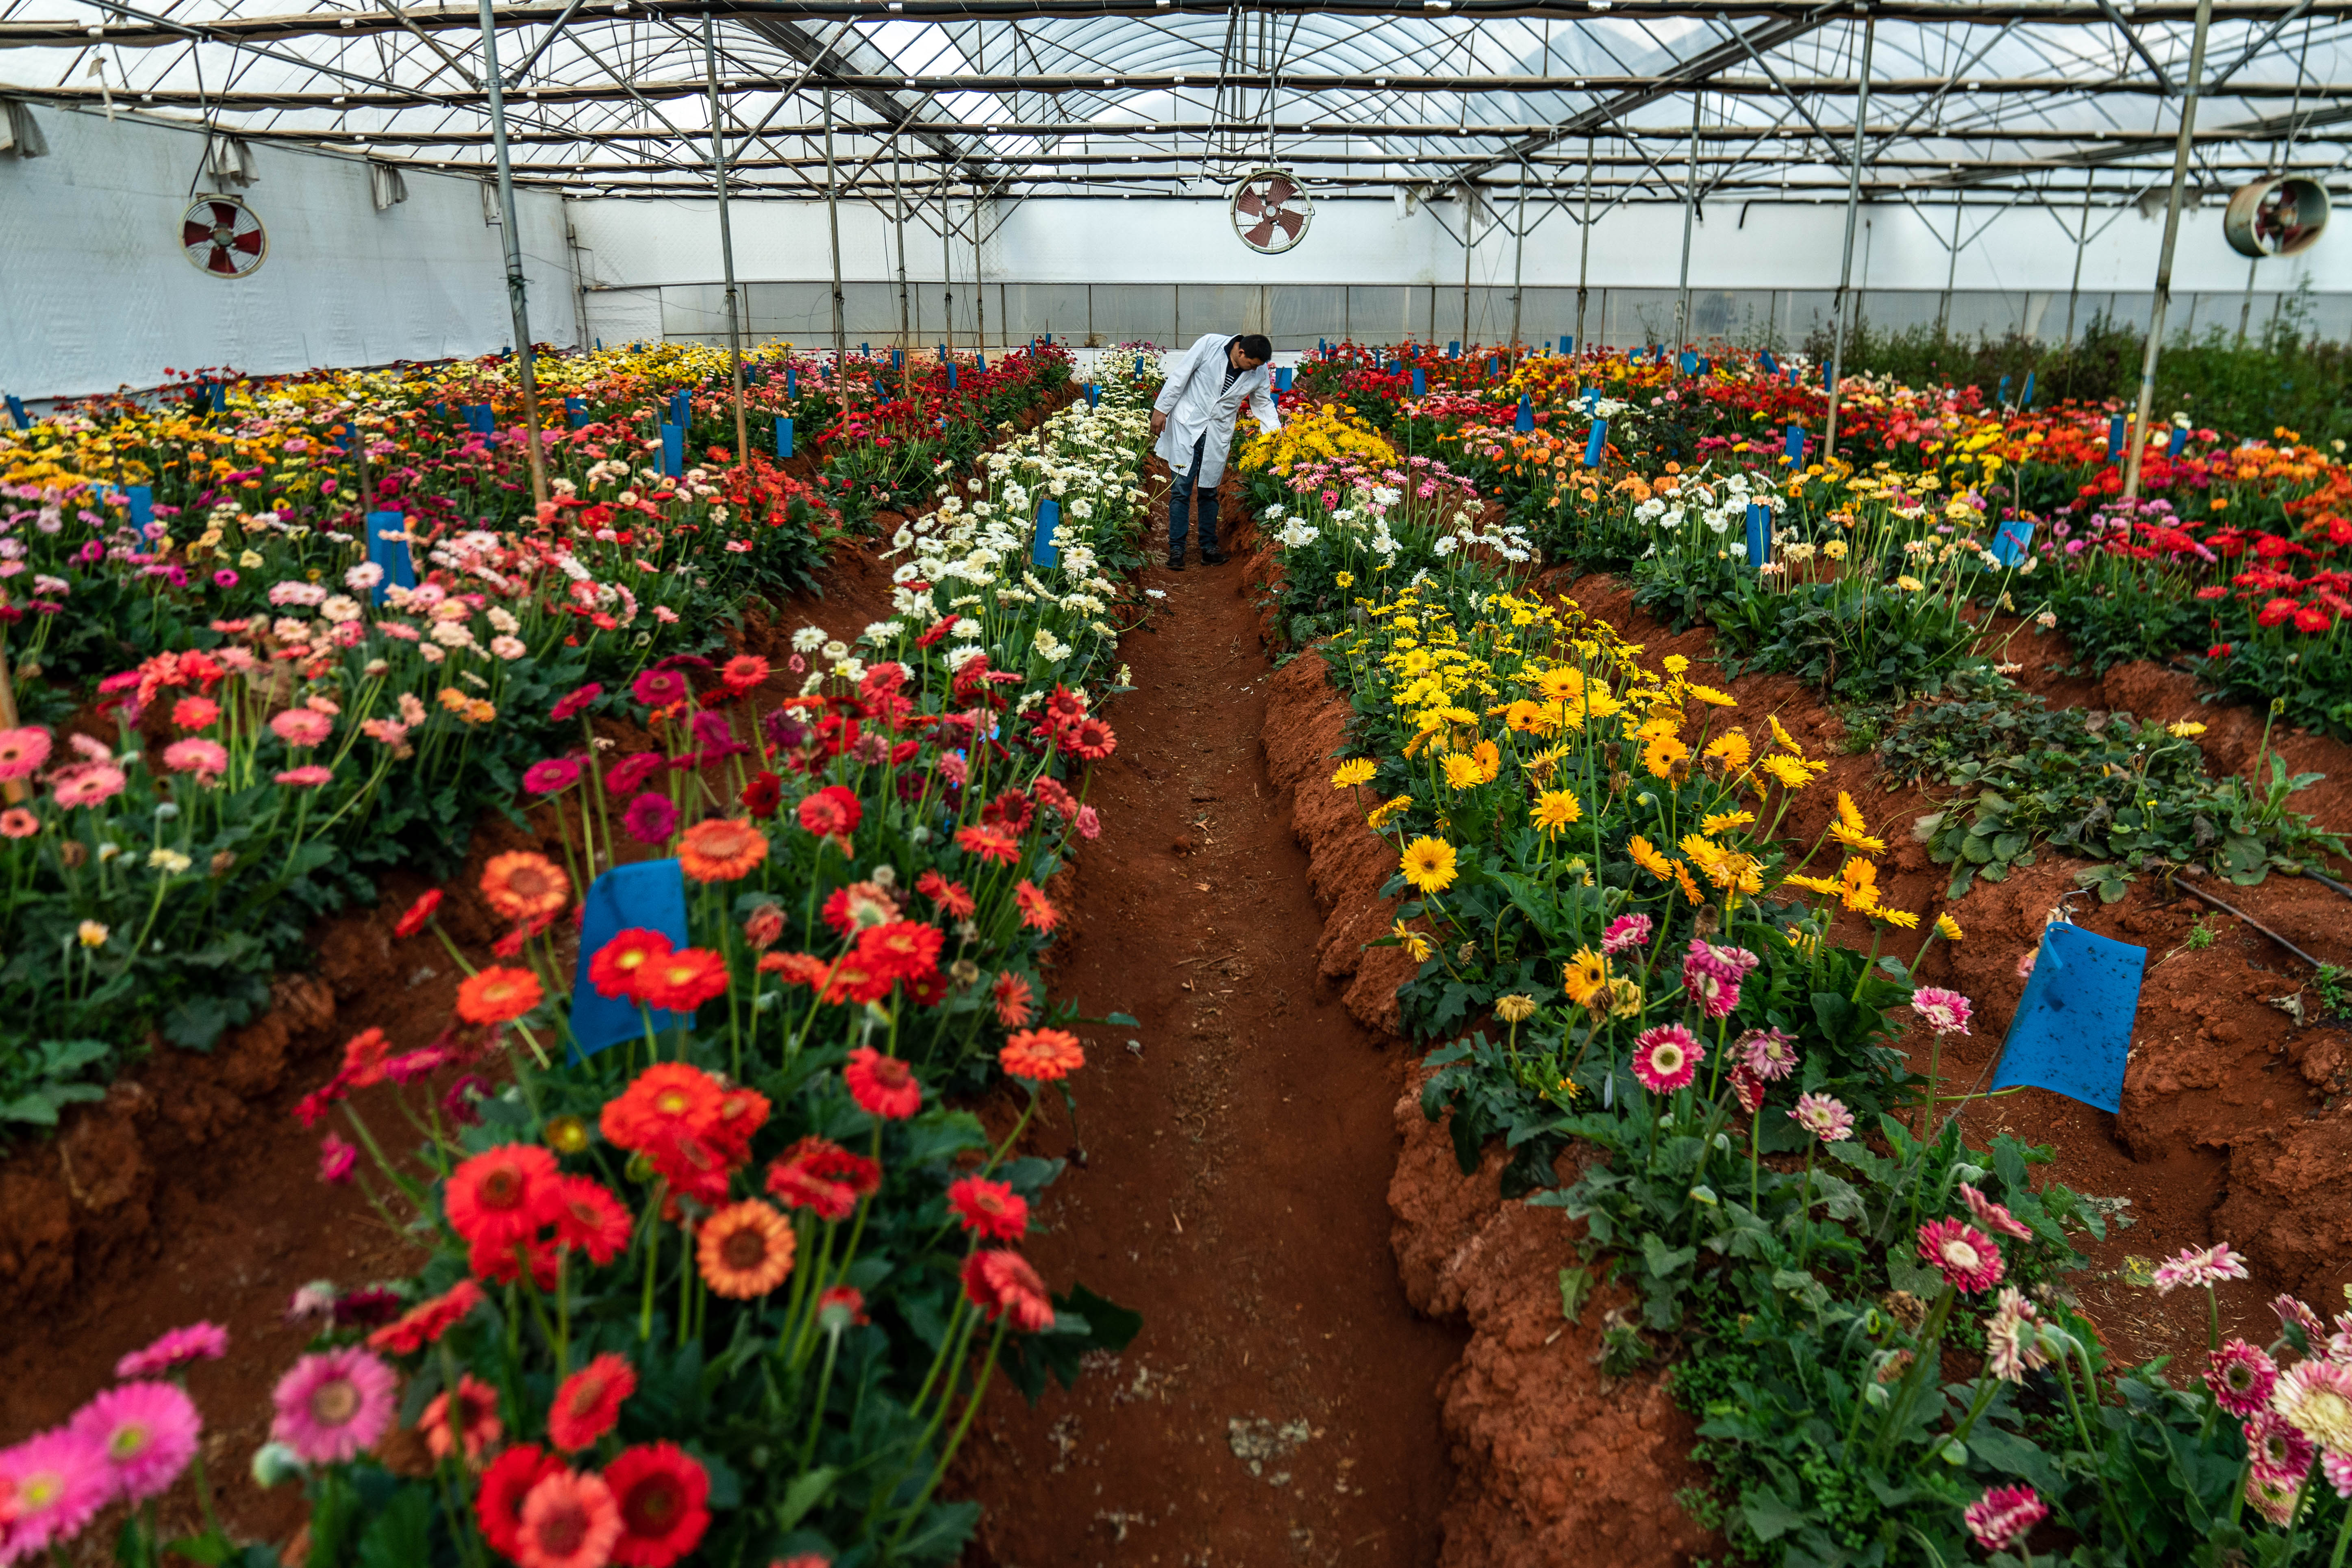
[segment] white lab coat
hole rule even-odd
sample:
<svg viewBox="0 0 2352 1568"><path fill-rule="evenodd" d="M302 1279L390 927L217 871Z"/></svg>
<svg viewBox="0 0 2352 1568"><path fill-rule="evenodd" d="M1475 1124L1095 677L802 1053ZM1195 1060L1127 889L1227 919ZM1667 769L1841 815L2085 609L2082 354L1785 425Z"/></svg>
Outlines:
<svg viewBox="0 0 2352 1568"><path fill-rule="evenodd" d="M1220 483L1241 407L1249 403L1262 428L1271 433L1282 425L1272 394L1271 363L1242 373L1228 389L1223 386L1232 333L1213 333L1197 340L1191 348L1171 358L1164 366L1165 383L1154 407L1168 417L1155 450L1179 478L1191 464L1193 447L1206 434L1197 483L1213 489Z"/></svg>

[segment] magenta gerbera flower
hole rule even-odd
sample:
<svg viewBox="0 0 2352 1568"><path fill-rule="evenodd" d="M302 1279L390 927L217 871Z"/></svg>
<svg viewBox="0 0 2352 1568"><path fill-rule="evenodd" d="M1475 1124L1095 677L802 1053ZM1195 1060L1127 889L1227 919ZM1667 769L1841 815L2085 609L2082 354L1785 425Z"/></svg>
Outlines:
<svg viewBox="0 0 2352 1568"><path fill-rule="evenodd" d="M1644 1089L1654 1093L1667 1094L1688 1086L1693 1081L1697 1065L1705 1059L1705 1050L1688 1028L1679 1024L1666 1024L1644 1031L1635 1038L1633 1071Z"/></svg>
<svg viewBox="0 0 2352 1568"><path fill-rule="evenodd" d="M678 818L677 809L665 795L646 791L635 796L624 814L623 824L626 831L640 843L655 845L666 843L676 828Z"/></svg>
<svg viewBox="0 0 2352 1568"><path fill-rule="evenodd" d="M2005 1205L1988 1198L1972 1184L1962 1183L1958 1187L1964 1201L1978 1223L1990 1233L2018 1239L2031 1239L2033 1231L2014 1217Z"/></svg>
<svg viewBox="0 0 2352 1568"><path fill-rule="evenodd" d="M2243 1436L2254 1473L2292 1489L2303 1479L2317 1452L2317 1445L2294 1424L2273 1410L2260 1409L2243 1421Z"/></svg>
<svg viewBox="0 0 2352 1568"><path fill-rule="evenodd" d="M279 1381L272 1393L277 1410L271 1434L308 1464L346 1462L378 1440L391 1424L395 1409L396 1379L391 1369L374 1356L353 1347L303 1356Z"/></svg>
<svg viewBox="0 0 2352 1568"><path fill-rule="evenodd" d="M1917 1255L1940 1271L1948 1283L1962 1292L1976 1293L1992 1289L2003 1277L2004 1264L1997 1244L1981 1232L1958 1219L1941 1218L1921 1226L1917 1233Z"/></svg>
<svg viewBox="0 0 2352 1568"><path fill-rule="evenodd" d="M1795 1070L1799 1061L1794 1037L1780 1029L1769 1027L1749 1030L1736 1041L1733 1048L1742 1058L1750 1072L1760 1080L1776 1081L1786 1079Z"/></svg>
<svg viewBox="0 0 2352 1568"><path fill-rule="evenodd" d="M228 1349L228 1332L224 1327L208 1321L201 1321L169 1331L143 1349L125 1354L117 1363L114 1373L120 1380L153 1377L201 1359L220 1360Z"/></svg>
<svg viewBox="0 0 2352 1568"><path fill-rule="evenodd" d="M1823 1143L1840 1142L1850 1136L1855 1120L1849 1108L1833 1097L1810 1092L1800 1096L1796 1107L1788 1113L1790 1117Z"/></svg>
<svg viewBox="0 0 2352 1568"><path fill-rule="evenodd" d="M2324 1451L2321 1457L2321 1468L2324 1475L2339 1498L2352 1498L2352 1454L2344 1454L2332 1451Z"/></svg>
<svg viewBox="0 0 2352 1568"><path fill-rule="evenodd" d="M12 1495L14 1516L0 1539L0 1549L10 1562L32 1556L74 1537L113 1498L115 1484L103 1454L86 1438L63 1426L28 1439L0 1453L0 1495Z"/></svg>
<svg viewBox="0 0 2352 1568"><path fill-rule="evenodd" d="M2249 1278L2245 1264L2226 1241L2205 1249L2187 1248L2157 1267L2152 1280L2158 1294L2166 1294L2176 1288L2207 1286L2221 1281Z"/></svg>
<svg viewBox="0 0 2352 1568"><path fill-rule="evenodd" d="M2210 1353L2209 1369L2203 1376L2221 1409L2238 1417L2248 1417L2265 1408L2277 1380L2278 1367L2267 1353L2241 1339L2232 1339Z"/></svg>
<svg viewBox="0 0 2352 1568"><path fill-rule="evenodd" d="M2006 1550L2022 1539L2050 1511L2032 1487L2021 1486L1990 1489L1979 1500L1964 1510L1964 1523L1980 1545L1990 1553Z"/></svg>
<svg viewBox="0 0 2352 1568"><path fill-rule="evenodd" d="M70 1419L70 1430L94 1447L104 1458L121 1500L135 1503L161 1494L173 1485L195 1453L203 1425L196 1406L183 1389L172 1383L144 1381L123 1384L96 1395Z"/></svg>
<svg viewBox="0 0 2352 1568"><path fill-rule="evenodd" d="M1652 918L1643 914L1627 914L1611 921L1604 930L1601 945L1604 955L1613 956L1645 944L1654 930Z"/></svg>
<svg viewBox="0 0 2352 1568"><path fill-rule="evenodd" d="M1972 1005L1965 995L1948 989L1928 986L1916 989L1911 1000L1911 1006L1937 1034L1968 1034Z"/></svg>

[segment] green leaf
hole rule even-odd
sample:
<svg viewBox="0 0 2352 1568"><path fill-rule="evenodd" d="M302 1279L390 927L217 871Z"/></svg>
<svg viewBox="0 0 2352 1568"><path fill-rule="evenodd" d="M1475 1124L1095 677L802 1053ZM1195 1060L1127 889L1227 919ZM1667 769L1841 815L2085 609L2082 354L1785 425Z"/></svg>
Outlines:
<svg viewBox="0 0 2352 1568"><path fill-rule="evenodd" d="M839 1472L832 1467L821 1467L796 1477L788 1488L777 1507L774 1523L780 1532L788 1531L828 1494L838 1478Z"/></svg>
<svg viewBox="0 0 2352 1568"><path fill-rule="evenodd" d="M1668 1248L1664 1240L1654 1231L1642 1235L1645 1270L1654 1278L1663 1279L1670 1277L1693 1262L1697 1256L1696 1247Z"/></svg>
<svg viewBox="0 0 2352 1568"><path fill-rule="evenodd" d="M1808 1515L1789 1506L1778 1495L1768 1489L1759 1487L1741 1499L1741 1512L1749 1528L1762 1542L1769 1542L1807 1522Z"/></svg>
<svg viewBox="0 0 2352 1568"><path fill-rule="evenodd" d="M435 1501L430 1489L419 1486L404 1488L369 1524L361 1538L358 1550L358 1568L411 1568L430 1561L429 1538Z"/></svg>
<svg viewBox="0 0 2352 1568"><path fill-rule="evenodd" d="M1589 1269L1581 1266L1574 1268L1564 1268L1559 1270L1558 1279L1563 1318L1571 1325L1580 1326L1580 1314L1594 1288L1594 1282Z"/></svg>

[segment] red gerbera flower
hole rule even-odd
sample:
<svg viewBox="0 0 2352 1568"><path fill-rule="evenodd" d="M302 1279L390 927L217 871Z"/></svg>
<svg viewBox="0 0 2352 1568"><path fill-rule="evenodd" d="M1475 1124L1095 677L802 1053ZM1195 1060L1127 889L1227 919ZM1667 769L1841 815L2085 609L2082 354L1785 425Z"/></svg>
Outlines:
<svg viewBox="0 0 2352 1568"><path fill-rule="evenodd" d="M1008 865L1015 863L1019 858L1020 847L1018 838L998 828L978 825L963 826L957 831L956 841L959 847L988 862Z"/></svg>
<svg viewBox="0 0 2352 1568"><path fill-rule="evenodd" d="M720 679L730 690L739 695L756 688L767 680L771 673L771 668L766 658L754 655L744 654L731 658L720 668Z"/></svg>
<svg viewBox="0 0 2352 1568"><path fill-rule="evenodd" d="M1026 977L1012 971L1005 971L999 973L992 987L992 994L995 1014L999 1023L1009 1029L1025 1026L1034 1016L1034 990Z"/></svg>
<svg viewBox="0 0 2352 1568"><path fill-rule="evenodd" d="M659 1063L646 1068L622 1094L604 1106L599 1123L607 1140L623 1148L641 1151L659 1138L680 1135L703 1136L717 1118L724 1092L715 1079L700 1069L683 1063Z"/></svg>
<svg viewBox="0 0 2352 1568"><path fill-rule="evenodd" d="M540 1480L564 1468L561 1459L530 1443L509 1447L488 1467L480 1481L476 1508L484 1539L503 1557L516 1558L520 1542L522 1502Z"/></svg>
<svg viewBox="0 0 2352 1568"><path fill-rule="evenodd" d="M923 922L900 921L870 927L861 932L855 952L855 960L880 974L887 974L898 980L908 981L937 971L937 959L944 942L944 933L938 928Z"/></svg>
<svg viewBox="0 0 2352 1568"><path fill-rule="evenodd" d="M752 777L745 785L740 795L740 802L752 816L763 819L774 816L781 803L782 788L780 776L772 771L762 771Z"/></svg>
<svg viewBox="0 0 2352 1568"><path fill-rule="evenodd" d="M396 1321L374 1331L368 1339L368 1348L394 1354L408 1354L437 1341L446 1330L465 1318L484 1300L484 1293L471 1279L460 1280L443 1295L415 1305Z"/></svg>
<svg viewBox="0 0 2352 1568"><path fill-rule="evenodd" d="M727 992L729 983L728 964L721 954L708 950L686 949L658 958L637 972L644 1002L653 1006L688 1014Z"/></svg>
<svg viewBox="0 0 2352 1568"><path fill-rule="evenodd" d="M661 1442L625 1448L606 1468L603 1475L618 1508L623 1528L610 1560L623 1568L667 1568L696 1547L710 1522L706 1505L709 1482L704 1468L672 1443Z"/></svg>
<svg viewBox="0 0 2352 1568"><path fill-rule="evenodd" d="M855 832L862 817L862 806L856 795L844 785L828 785L803 798L796 809L797 819L805 830L819 837L841 837Z"/></svg>
<svg viewBox="0 0 2352 1568"><path fill-rule="evenodd" d="M451 1174L445 1192L446 1211L452 1228L468 1241L499 1245L527 1238L551 1217L558 1195L556 1158L550 1151L535 1144L507 1144L477 1154L461 1163Z"/></svg>
<svg viewBox="0 0 2352 1568"><path fill-rule="evenodd" d="M663 931L635 928L619 931L591 958L589 979L599 994L607 998L627 997L642 1004L641 973L645 965L671 954L674 945Z"/></svg>
<svg viewBox="0 0 2352 1568"><path fill-rule="evenodd" d="M844 1079L856 1103L870 1114L887 1120L913 1117L920 1109L922 1091L908 1065L897 1058L887 1057L870 1047L861 1047L852 1052L843 1070Z"/></svg>
<svg viewBox="0 0 2352 1568"><path fill-rule="evenodd" d="M467 978L459 986L455 1008L459 1017L468 1023L490 1025L508 1023L527 1014L541 1002L544 994L536 974L526 969L494 964Z"/></svg>
<svg viewBox="0 0 2352 1568"><path fill-rule="evenodd" d="M615 1425L621 1405L635 1392L637 1379L633 1364L624 1356L605 1352L562 1382L554 1397L548 1419L549 1441L564 1452L577 1452L591 1447Z"/></svg>
<svg viewBox="0 0 2352 1568"><path fill-rule="evenodd" d="M823 960L810 954L795 952L772 952L763 955L758 963L761 972L779 974L786 984L809 986L814 988L824 986L831 976L832 967Z"/></svg>
<svg viewBox="0 0 2352 1568"><path fill-rule="evenodd" d="M404 940L418 934L436 913L444 897L443 890L437 888L426 890L400 917L394 929L395 938Z"/></svg>
<svg viewBox="0 0 2352 1568"><path fill-rule="evenodd" d="M1088 762L1097 762L1107 759L1116 749L1116 737L1111 728L1100 719L1087 717L1069 726L1066 733L1066 745L1073 753Z"/></svg>
<svg viewBox="0 0 2352 1568"><path fill-rule="evenodd" d="M1015 901L1020 910L1023 925L1049 934L1057 925L1059 919L1058 911L1043 892L1025 879L1017 883L1014 892Z"/></svg>
<svg viewBox="0 0 2352 1568"><path fill-rule="evenodd" d="M1016 1241L1027 1233L1028 1207L1026 1201L1006 1184L972 1175L956 1180L948 1189L948 1201L966 1230L984 1241Z"/></svg>
<svg viewBox="0 0 2352 1568"><path fill-rule="evenodd" d="M627 1247L634 1225L628 1212L604 1185L586 1176L564 1175L557 1182L557 1194L551 1209L556 1242L580 1249L597 1266L608 1265Z"/></svg>
<svg viewBox="0 0 2352 1568"><path fill-rule="evenodd" d="M853 1152L832 1141L813 1135L803 1138L771 1164L766 1179L767 1190L788 1208L807 1207L826 1220L838 1221L853 1212L857 1199L879 1190L880 1168L872 1159Z"/></svg>
<svg viewBox="0 0 2352 1568"><path fill-rule="evenodd" d="M947 880L936 868L926 870L917 881L917 890L936 904L947 917L957 920L969 919L976 907L974 898L961 883Z"/></svg>
<svg viewBox="0 0 2352 1568"><path fill-rule="evenodd" d="M1023 1332L1038 1332L1052 1326L1055 1312L1042 1279L1024 1258L1011 1250L986 1248L970 1255L961 1273L967 1296L991 1322L1010 1312L1013 1326Z"/></svg>

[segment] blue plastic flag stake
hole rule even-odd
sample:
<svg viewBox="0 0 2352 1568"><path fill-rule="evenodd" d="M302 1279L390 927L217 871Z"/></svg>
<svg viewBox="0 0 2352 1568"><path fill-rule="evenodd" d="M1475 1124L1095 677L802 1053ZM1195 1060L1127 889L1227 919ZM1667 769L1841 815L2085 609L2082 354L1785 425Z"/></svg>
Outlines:
<svg viewBox="0 0 2352 1568"><path fill-rule="evenodd" d="M1825 393L1834 391L1834 386L1832 368L1825 363L1823 370L1823 389Z"/></svg>
<svg viewBox="0 0 2352 1568"><path fill-rule="evenodd" d="M673 478L684 477L684 446L685 431L677 425L665 422L660 428L663 451L663 473Z"/></svg>
<svg viewBox="0 0 2352 1568"><path fill-rule="evenodd" d="M1600 395L1597 389L1587 387L1580 395L1584 409L1590 415L1596 411Z"/></svg>
<svg viewBox="0 0 2352 1568"><path fill-rule="evenodd" d="M1523 394L1519 400L1515 421L1515 429L1521 434L1532 432L1535 424L1531 398L1528 395Z"/></svg>
<svg viewBox="0 0 2352 1568"><path fill-rule="evenodd" d="M2177 459L2180 457L2185 447L2189 434L2187 427L2174 426L2171 431L2167 448L2168 458Z"/></svg>
<svg viewBox="0 0 2352 1568"><path fill-rule="evenodd" d="M903 370L903 351L894 347L891 351L891 361L893 372Z"/></svg>
<svg viewBox="0 0 2352 1568"><path fill-rule="evenodd" d="M1292 388L1293 372L1289 367L1277 367L1275 373L1276 388L1279 392L1287 392Z"/></svg>
<svg viewBox="0 0 2352 1568"><path fill-rule="evenodd" d="M134 527L143 530L153 521L152 488L146 485L133 485L125 488L124 493L129 505L129 520Z"/></svg>
<svg viewBox="0 0 2352 1568"><path fill-rule="evenodd" d="M2037 1086L2112 1112L2117 1111L2147 950L2109 940L2063 922L2044 926L2034 968L2005 1040L1992 1088Z"/></svg>
<svg viewBox="0 0 2352 1568"><path fill-rule="evenodd" d="M1745 516L1748 556L1748 565L1751 571L1769 563L1771 557L1771 510L1763 502L1750 501L1747 507Z"/></svg>
<svg viewBox="0 0 2352 1568"><path fill-rule="evenodd" d="M1562 335L1559 340L1560 347L1559 351L1562 355L1570 355L1574 352L1573 347L1574 341L1572 335Z"/></svg>
<svg viewBox="0 0 2352 1568"><path fill-rule="evenodd" d="M1595 468L1600 466L1605 452L1607 424L1606 420L1596 419L1591 426L1584 458L1585 466Z"/></svg>
<svg viewBox="0 0 2352 1568"><path fill-rule="evenodd" d="M1487 374L1491 376L1500 374L1500 362L1497 357L1490 355L1486 368Z"/></svg>
<svg viewBox="0 0 2352 1568"><path fill-rule="evenodd" d="M583 1058L644 1035L648 1024L636 1005L625 996L607 999L597 992L589 977L593 956L625 930L659 931L677 949L689 943L681 863L673 858L637 862L614 868L598 878L583 900L583 921L570 1016L575 1053ZM688 1016L662 1008L651 1012L651 1027L658 1033L689 1022Z"/></svg>
<svg viewBox="0 0 2352 1568"><path fill-rule="evenodd" d="M2005 568L2014 568L2021 564L2031 551L2035 524L2032 519L2011 519L1998 525L1990 551L1994 559Z"/></svg>
<svg viewBox="0 0 2352 1568"><path fill-rule="evenodd" d="M1678 355L1678 367L1682 374L1688 375L1697 374L1699 360L1696 352L1685 350Z"/></svg>
<svg viewBox="0 0 2352 1568"><path fill-rule="evenodd" d="M688 395L682 388L672 395L672 423L683 427L690 424L690 402Z"/></svg>
<svg viewBox="0 0 2352 1568"><path fill-rule="evenodd" d="M2022 395L2021 406L2029 411L2032 407L2035 395L2035 373L2031 371L2026 374Z"/></svg>
<svg viewBox="0 0 2352 1568"><path fill-rule="evenodd" d="M225 384L215 383L209 387L209 397L211 408L215 412L226 412Z"/></svg>
<svg viewBox="0 0 2352 1568"><path fill-rule="evenodd" d="M861 342L860 347L862 357L871 357L870 342Z"/></svg>
<svg viewBox="0 0 2352 1568"><path fill-rule="evenodd" d="M566 396L563 400L569 424L573 428L584 427L589 422L583 398L576 396Z"/></svg>
<svg viewBox="0 0 2352 1568"><path fill-rule="evenodd" d="M987 367L984 353L975 349L975 361L976 368L985 374Z"/></svg>
<svg viewBox="0 0 2352 1568"><path fill-rule="evenodd" d="M1426 395L1425 373L1423 367L1416 366L1412 369L1411 377L1412 395L1417 397Z"/></svg>
<svg viewBox="0 0 2352 1568"><path fill-rule="evenodd" d="M786 368L786 391L788 400L797 400L797 367L789 363Z"/></svg>
<svg viewBox="0 0 2352 1568"><path fill-rule="evenodd" d="M465 414L468 427L478 433L488 436L495 433L494 412L490 405L482 404L466 405Z"/></svg>
<svg viewBox="0 0 2352 1568"><path fill-rule="evenodd" d="M603 348L601 337L597 337L594 341L596 349L601 352Z"/></svg>
<svg viewBox="0 0 2352 1568"><path fill-rule="evenodd" d="M794 455L794 426L793 416L779 416L774 420L775 454L779 460L789 458Z"/></svg>
<svg viewBox="0 0 2352 1568"><path fill-rule="evenodd" d="M7 395L5 400L8 410L17 429L30 429L31 423L21 398L15 395Z"/></svg>
<svg viewBox="0 0 2352 1568"><path fill-rule="evenodd" d="M957 388L959 383L958 367L952 361L948 363L948 386L951 389Z"/></svg>
<svg viewBox="0 0 2352 1568"><path fill-rule="evenodd" d="M1767 349L1759 353L1759 366L1767 374L1777 376L1780 373L1780 367L1775 356Z"/></svg>
<svg viewBox="0 0 2352 1568"><path fill-rule="evenodd" d="M1093 408L1098 405L1098 388L1097 384L1090 382L1085 384L1085 390L1089 407Z"/></svg>
<svg viewBox="0 0 2352 1568"><path fill-rule="evenodd" d="M1806 436L1803 427L1798 425L1791 424L1787 426L1784 451L1789 463L1793 467L1802 465Z"/></svg>
<svg viewBox="0 0 2352 1568"><path fill-rule="evenodd" d="M2011 376L2005 374L2000 378L1997 395L1997 405L2005 407L2008 404Z"/></svg>
<svg viewBox="0 0 2352 1568"><path fill-rule="evenodd" d="M949 352L946 343L941 343L937 346L938 356L942 364L949 361Z"/></svg>
<svg viewBox="0 0 2352 1568"><path fill-rule="evenodd" d="M2126 424L2125 416L2116 415L2111 417L2107 441L2106 460L2113 462L2118 459L2123 449Z"/></svg>
<svg viewBox="0 0 2352 1568"><path fill-rule="evenodd" d="M396 510L379 510L367 513L368 555L370 561L383 568L383 575L371 592L376 604L383 603L392 585L413 589L416 584L405 515Z"/></svg>
<svg viewBox="0 0 2352 1568"><path fill-rule="evenodd" d="M1058 551L1055 542L1059 519L1058 501L1049 499L1041 502L1037 514L1032 556L1033 564L1050 568L1058 564Z"/></svg>
<svg viewBox="0 0 2352 1568"><path fill-rule="evenodd" d="M1461 343L1459 340L1449 341L1447 358L1460 358Z"/></svg>

